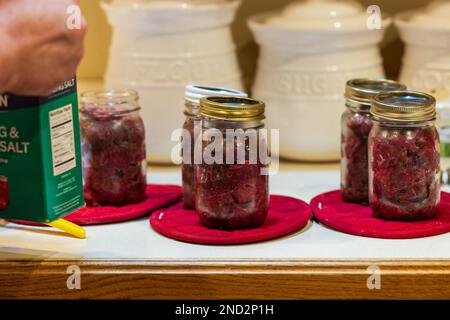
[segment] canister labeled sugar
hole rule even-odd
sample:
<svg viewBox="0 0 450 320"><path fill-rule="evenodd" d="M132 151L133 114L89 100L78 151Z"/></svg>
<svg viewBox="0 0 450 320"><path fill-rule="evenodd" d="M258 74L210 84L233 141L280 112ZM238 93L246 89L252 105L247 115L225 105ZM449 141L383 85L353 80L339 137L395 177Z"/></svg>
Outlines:
<svg viewBox="0 0 450 320"><path fill-rule="evenodd" d="M0 94L0 218L26 220L46 223L59 219L72 212L84 205L81 166L77 92L75 77L61 85L50 97L25 97L8 94Z"/></svg>

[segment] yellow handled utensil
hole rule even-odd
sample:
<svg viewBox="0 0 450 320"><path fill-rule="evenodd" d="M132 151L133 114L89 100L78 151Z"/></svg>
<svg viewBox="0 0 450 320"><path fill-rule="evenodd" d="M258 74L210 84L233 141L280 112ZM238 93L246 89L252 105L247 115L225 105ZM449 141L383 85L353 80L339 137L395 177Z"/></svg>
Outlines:
<svg viewBox="0 0 450 320"><path fill-rule="evenodd" d="M57 229L64 231L73 236L81 239L85 239L86 237L86 232L84 228L68 221L63 219L58 219L60 220L57 220L47 224L48 225Z"/></svg>

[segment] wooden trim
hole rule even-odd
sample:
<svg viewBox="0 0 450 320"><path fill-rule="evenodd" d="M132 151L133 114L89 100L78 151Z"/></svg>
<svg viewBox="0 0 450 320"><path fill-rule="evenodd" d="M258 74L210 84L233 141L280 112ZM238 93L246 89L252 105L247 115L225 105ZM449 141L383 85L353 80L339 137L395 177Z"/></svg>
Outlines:
<svg viewBox="0 0 450 320"><path fill-rule="evenodd" d="M450 260L182 260L45 260L43 261L0 261L0 299L243 299L450 299ZM67 268L72 265L78 265L81 270L81 290L68 290L66 284L68 277ZM369 276L366 269L370 266L378 266L381 271L381 290L369 290L366 283Z"/></svg>

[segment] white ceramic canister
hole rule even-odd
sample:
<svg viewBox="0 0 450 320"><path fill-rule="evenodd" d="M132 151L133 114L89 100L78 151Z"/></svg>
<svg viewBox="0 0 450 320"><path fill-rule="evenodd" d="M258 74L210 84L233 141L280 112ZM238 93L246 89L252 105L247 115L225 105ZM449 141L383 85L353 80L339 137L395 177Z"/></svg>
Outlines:
<svg viewBox="0 0 450 320"><path fill-rule="evenodd" d="M250 18L249 25L261 49L256 80L252 93L255 98L265 101L267 106L266 111L268 128L280 129L280 156L288 159L310 161L333 161L340 159L340 119L345 103L343 94L346 81L353 78L378 78L384 76L378 45L383 38L384 30L390 23L389 19L380 22L378 29L372 27L370 17L361 5L355 2L331 1L308 1L291 3L280 12L273 12L255 16Z"/></svg>
<svg viewBox="0 0 450 320"><path fill-rule="evenodd" d="M400 14L395 17L395 24L400 32L400 36L406 45L400 77L400 81L404 83L410 88L417 90L427 91L432 90L442 91L443 90L450 91L450 2L446 1L434 1L425 8L420 10L405 12Z"/></svg>
<svg viewBox="0 0 450 320"><path fill-rule="evenodd" d="M175 143L170 140L173 130L178 129L183 121L184 91L186 83L202 83L242 90L242 81L230 27L240 2L236 0L205 0L167 1L163 0L143 1L134 1L116 0L115 2L102 4L114 31L105 81L107 87L133 89L139 92L142 109L142 115L146 126L147 160L154 163L171 163L171 150Z"/></svg>

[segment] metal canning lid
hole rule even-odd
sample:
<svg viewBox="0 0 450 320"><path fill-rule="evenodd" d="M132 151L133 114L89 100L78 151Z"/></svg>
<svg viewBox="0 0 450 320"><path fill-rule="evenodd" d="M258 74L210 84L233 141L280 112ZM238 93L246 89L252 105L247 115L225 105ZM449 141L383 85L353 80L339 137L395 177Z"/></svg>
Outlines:
<svg viewBox="0 0 450 320"><path fill-rule="evenodd" d="M436 117L436 99L432 96L421 92L413 91L393 91L389 92L383 92L378 94L373 98L371 112L375 119L381 119L399 121L408 121L412 122L417 121L425 121L434 120Z"/></svg>
<svg viewBox="0 0 450 320"><path fill-rule="evenodd" d="M194 103L199 104L201 99L206 97L215 96L229 96L245 98L249 96L246 93L239 91L227 88L211 86L203 85L187 85L185 89L185 100Z"/></svg>
<svg viewBox="0 0 450 320"><path fill-rule="evenodd" d="M402 84L392 80L384 79L370 79L360 78L350 80L346 83L345 96L351 102L358 104L362 104L370 106L372 98L377 94L383 91L390 91L407 90L406 86Z"/></svg>
<svg viewBox="0 0 450 320"><path fill-rule="evenodd" d="M200 113L201 115L209 118L234 121L255 121L264 119L265 104L261 101L248 98L230 97L219 96L213 97L202 98L200 103L201 105L201 109Z"/></svg>
<svg viewBox="0 0 450 320"><path fill-rule="evenodd" d="M7 182L8 180L6 176L4 176L0 175L0 182Z"/></svg>

